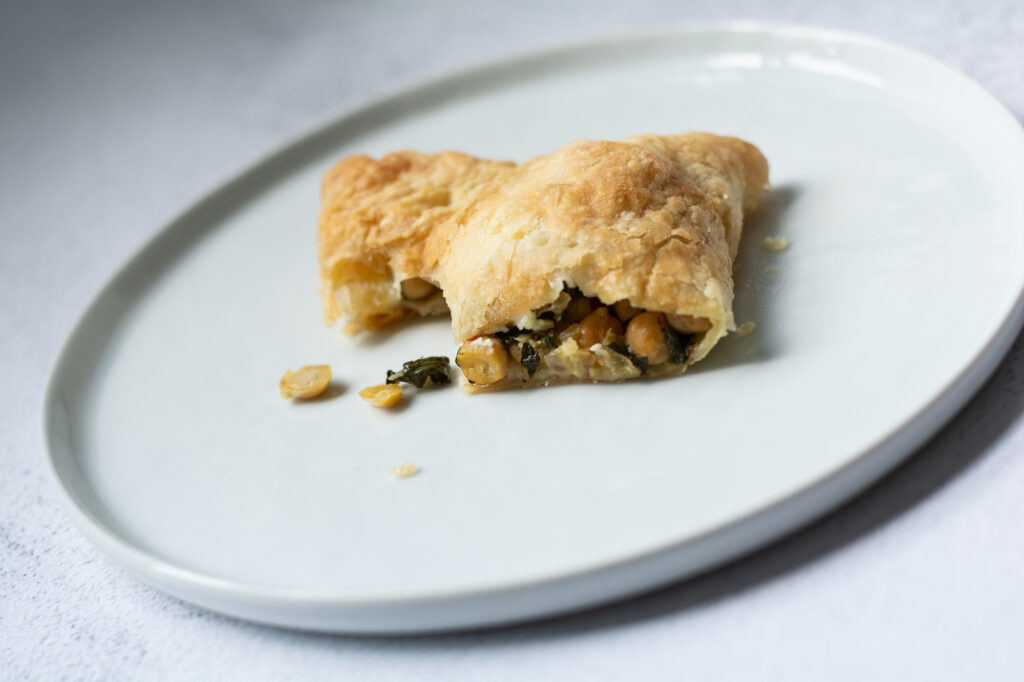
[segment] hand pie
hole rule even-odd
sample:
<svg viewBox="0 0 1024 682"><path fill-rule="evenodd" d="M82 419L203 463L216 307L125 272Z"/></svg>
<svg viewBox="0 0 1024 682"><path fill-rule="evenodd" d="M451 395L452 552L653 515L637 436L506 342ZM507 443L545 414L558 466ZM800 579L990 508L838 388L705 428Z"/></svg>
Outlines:
<svg viewBox="0 0 1024 682"><path fill-rule="evenodd" d="M451 313L454 336L460 347L456 360L470 392L581 381L611 381L678 374L705 356L727 332L734 330L732 264L738 248L744 213L753 209L768 179L767 162L755 146L738 139L699 133L631 137L619 142L579 141L517 166L457 156L402 156L422 164L412 171L385 174L364 157L355 157L385 180L364 179L352 169L329 177L324 184L349 183L358 189L335 188L331 209L321 216L321 263L334 308L369 327L375 314L396 315L384 305L412 307L398 295L403 278L417 277L439 288ZM325 242L324 216L345 214ZM335 244L345 244L345 257L324 263L324 255L340 253ZM423 199L423 194L445 196L442 203Z"/></svg>
<svg viewBox="0 0 1024 682"><path fill-rule="evenodd" d="M732 263L738 248L744 212L754 208L768 178L767 162L754 146L734 138L692 133L683 135L630 137L620 142L581 141L521 165L474 196L457 212L457 218L438 225L428 239L425 254L431 279L439 285L450 308L455 339L462 345L456 360L473 390L580 381L617 381L645 375L654 377L678 374L706 355L722 336L734 329Z"/></svg>
<svg viewBox="0 0 1024 682"><path fill-rule="evenodd" d="M429 279L421 258L425 240L436 226L449 220L453 210L467 201L482 185L515 168L512 162L487 161L451 151L432 155L402 150L375 160L365 156L349 156L330 169L323 179L318 241L321 276L320 290L325 322L329 325L344 315L348 332L379 329L396 320L414 314L436 314L448 312L442 295Z"/></svg>

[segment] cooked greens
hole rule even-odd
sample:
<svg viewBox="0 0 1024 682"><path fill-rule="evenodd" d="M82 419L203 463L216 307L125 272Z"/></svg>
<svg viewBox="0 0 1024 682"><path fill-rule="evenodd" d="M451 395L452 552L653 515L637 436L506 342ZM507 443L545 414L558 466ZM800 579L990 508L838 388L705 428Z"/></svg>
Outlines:
<svg viewBox="0 0 1024 682"><path fill-rule="evenodd" d="M662 362L685 366L690 362L695 345L695 335L673 330L662 314L643 311L622 300L625 306L603 304L597 298L584 296L579 289L566 287L558 308L535 311L537 318L551 321L541 329L524 329L514 326L488 334L499 347L503 357L519 364L531 379L538 373L563 372L562 358L551 359L551 353L567 340L574 339L587 350L594 345L593 341L624 357L644 375L651 371L651 357L658 357L659 367ZM627 339L635 325L636 329L635 342L655 346L651 348L632 347ZM465 370L461 350L457 363ZM661 330L655 331L655 322Z"/></svg>
<svg viewBox="0 0 1024 682"><path fill-rule="evenodd" d="M664 329L665 339L671 361L676 364L683 364L689 360L690 353L692 346L692 338L688 335L677 335L671 328L666 326Z"/></svg>
<svg viewBox="0 0 1024 682"><path fill-rule="evenodd" d="M504 331L494 333L494 336L507 346L516 344L518 341L517 336L522 334L525 332L513 326L511 329Z"/></svg>
<svg viewBox="0 0 1024 682"><path fill-rule="evenodd" d="M540 364L540 357L536 351L530 343L524 342L522 346L520 363L531 378L534 373Z"/></svg>
<svg viewBox="0 0 1024 682"><path fill-rule="evenodd" d="M400 370L396 371L388 370L386 384L395 384L401 382L412 384L418 388L450 384L451 378L449 373L450 365L449 358L442 356L431 356L405 362Z"/></svg>

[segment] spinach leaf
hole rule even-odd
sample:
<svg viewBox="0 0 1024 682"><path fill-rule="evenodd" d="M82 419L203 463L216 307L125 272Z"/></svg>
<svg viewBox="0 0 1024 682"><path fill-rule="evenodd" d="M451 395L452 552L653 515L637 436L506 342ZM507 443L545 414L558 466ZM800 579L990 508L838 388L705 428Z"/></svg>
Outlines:
<svg viewBox="0 0 1024 682"><path fill-rule="evenodd" d="M677 335L669 326L663 328L670 359L674 364L683 364L689 360L692 343L692 335L682 334Z"/></svg>
<svg viewBox="0 0 1024 682"><path fill-rule="evenodd" d="M494 336L504 343L506 346L515 344L518 342L515 337L523 333L523 331L514 327L506 331L496 332L495 331Z"/></svg>
<svg viewBox="0 0 1024 682"><path fill-rule="evenodd" d="M540 357L536 351L530 343L524 341L521 351L521 365L526 369L528 376L532 377L539 365Z"/></svg>
<svg viewBox="0 0 1024 682"><path fill-rule="evenodd" d="M420 388L438 385L451 384L451 378L449 373L450 365L449 358L442 356L431 356L403 363L402 369L395 371L388 370L387 374L386 383L391 384L402 382L408 383Z"/></svg>

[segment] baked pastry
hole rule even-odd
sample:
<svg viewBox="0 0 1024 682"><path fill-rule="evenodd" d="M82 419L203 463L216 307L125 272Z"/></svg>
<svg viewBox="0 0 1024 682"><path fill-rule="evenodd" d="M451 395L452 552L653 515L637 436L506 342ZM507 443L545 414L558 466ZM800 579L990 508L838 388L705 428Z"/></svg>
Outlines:
<svg viewBox="0 0 1024 682"><path fill-rule="evenodd" d="M452 151L431 155L401 150L376 160L360 155L347 157L324 174L318 240L321 279L320 288L325 322L330 326L340 317L346 317L345 331L374 330L412 314L442 314L448 312L443 298L424 269L421 256L425 240L435 226L448 220L453 212L487 182L513 169L515 163L483 160Z"/></svg>
<svg viewBox="0 0 1024 682"><path fill-rule="evenodd" d="M471 391L579 381L616 381L643 376L658 377L682 373L687 366L702 359L725 334L734 329L732 264L738 249L744 213L754 208L768 179L767 161L752 144L733 138L691 132L683 135L630 137L620 142L580 141L519 166L479 192L457 211L455 218L436 227L424 251L430 277L442 290L451 312L454 337L461 345L457 359Z"/></svg>
<svg viewBox="0 0 1024 682"><path fill-rule="evenodd" d="M374 329L414 312L428 314L450 310L464 387L471 392L576 381L611 381L678 374L705 356L727 332L734 330L732 264L739 244L744 214L755 207L768 178L767 162L757 148L743 140L700 133L663 136L643 135L616 142L582 140L520 165L482 160L449 151L432 156L403 151L377 160L351 156L330 171L324 181L324 203L320 223L321 278L326 320L346 314L350 327ZM431 292L421 298L402 294L402 285L411 282Z"/></svg>

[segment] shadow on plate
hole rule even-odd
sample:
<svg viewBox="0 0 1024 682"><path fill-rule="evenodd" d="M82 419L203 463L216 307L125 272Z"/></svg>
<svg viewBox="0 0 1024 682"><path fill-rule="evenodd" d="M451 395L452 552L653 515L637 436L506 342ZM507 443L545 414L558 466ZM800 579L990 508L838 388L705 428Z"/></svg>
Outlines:
<svg viewBox="0 0 1024 682"><path fill-rule="evenodd" d="M758 209L746 224L734 268L735 293L733 307L737 326L749 321L757 325L750 335L744 336L734 333L723 339L707 357L687 372L702 373L739 365L762 362L778 356L782 351L778 343L779 336L773 313L780 292L786 282L786 261L789 255L787 251L779 253L767 251L761 247L761 240L768 236L785 235L786 216L799 199L802 191L797 184L786 184L771 189L764 197Z"/></svg>

